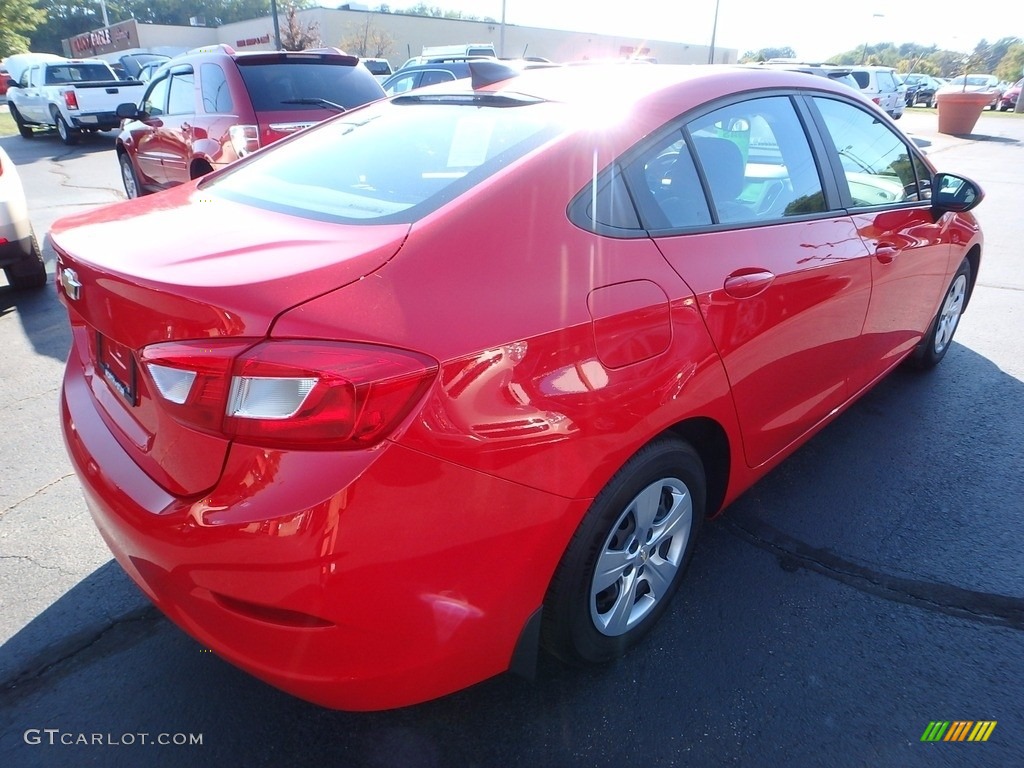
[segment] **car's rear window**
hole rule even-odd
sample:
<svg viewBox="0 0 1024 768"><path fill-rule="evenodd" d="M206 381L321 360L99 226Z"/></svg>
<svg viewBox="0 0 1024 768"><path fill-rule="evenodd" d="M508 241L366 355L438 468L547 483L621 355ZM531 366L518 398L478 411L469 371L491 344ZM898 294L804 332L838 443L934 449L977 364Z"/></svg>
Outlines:
<svg viewBox="0 0 1024 768"><path fill-rule="evenodd" d="M870 73L863 71L852 71L851 75L861 89L867 88L870 84Z"/></svg>
<svg viewBox="0 0 1024 768"><path fill-rule="evenodd" d="M71 64L46 67L46 85L69 84L79 82L99 82L116 80L114 73L106 66L98 64Z"/></svg>
<svg viewBox="0 0 1024 768"><path fill-rule="evenodd" d="M311 108L308 104L303 107L303 100L323 100L350 109L382 97L383 93L379 85L365 68L324 60L288 60L273 62L262 60L247 61L241 59L236 62L256 112L291 111Z"/></svg>
<svg viewBox="0 0 1024 768"><path fill-rule="evenodd" d="M461 194L558 133L564 109L561 105L541 102L491 100L491 106L473 97L462 103L428 101L415 97L400 97L393 102L383 102L327 122L273 148L202 186L209 194L260 207L321 220L370 224L410 222Z"/></svg>

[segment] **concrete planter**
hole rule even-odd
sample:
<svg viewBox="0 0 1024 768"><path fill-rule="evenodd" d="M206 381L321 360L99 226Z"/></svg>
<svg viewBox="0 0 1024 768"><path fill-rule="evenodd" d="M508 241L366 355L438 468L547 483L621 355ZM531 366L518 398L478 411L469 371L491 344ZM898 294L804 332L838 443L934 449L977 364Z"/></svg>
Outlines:
<svg viewBox="0 0 1024 768"><path fill-rule="evenodd" d="M955 91L937 94L936 99L938 106L938 131L945 134L960 135L970 134L974 128L983 110L991 100L991 96L984 93L976 93Z"/></svg>

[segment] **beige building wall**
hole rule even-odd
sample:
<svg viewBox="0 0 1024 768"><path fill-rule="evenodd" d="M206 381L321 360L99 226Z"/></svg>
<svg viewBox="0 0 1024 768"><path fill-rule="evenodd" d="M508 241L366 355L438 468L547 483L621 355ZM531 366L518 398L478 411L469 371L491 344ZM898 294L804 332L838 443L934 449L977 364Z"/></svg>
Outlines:
<svg viewBox="0 0 1024 768"><path fill-rule="evenodd" d="M508 57L539 56L560 62L594 59L620 58L634 51L667 64L708 64L709 47L704 45L565 31L506 24L503 55L500 50L501 30L499 23L494 23L360 11L316 8L299 11L296 17L302 25L318 24L322 45L339 47L350 53L356 53L346 42L353 38L362 39L367 28L384 32L394 40L391 50L385 56L396 69L409 58L420 54L424 46L476 43L492 43L499 54ZM273 50L273 23L268 17L225 25L217 29L218 40L241 50ZM715 63L736 63L738 56L737 49L716 48ZM282 31L285 22L283 13L279 15ZM376 51L370 50L365 55L372 56Z"/></svg>

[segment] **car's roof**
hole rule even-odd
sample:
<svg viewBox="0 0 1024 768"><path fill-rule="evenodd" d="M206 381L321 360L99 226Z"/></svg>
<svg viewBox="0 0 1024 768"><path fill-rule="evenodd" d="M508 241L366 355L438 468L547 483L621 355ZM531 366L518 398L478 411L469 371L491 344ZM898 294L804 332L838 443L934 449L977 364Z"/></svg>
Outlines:
<svg viewBox="0 0 1024 768"><path fill-rule="evenodd" d="M694 90L694 103L727 93L773 88L819 89L849 95L850 89L841 83L834 85L830 79L775 67L760 69L736 65L657 65L603 64L583 67L558 67L520 71L509 68L515 75L477 90L521 94L545 100L598 106L639 102L668 88ZM425 93L462 92L473 90L471 79L463 79L419 89Z"/></svg>

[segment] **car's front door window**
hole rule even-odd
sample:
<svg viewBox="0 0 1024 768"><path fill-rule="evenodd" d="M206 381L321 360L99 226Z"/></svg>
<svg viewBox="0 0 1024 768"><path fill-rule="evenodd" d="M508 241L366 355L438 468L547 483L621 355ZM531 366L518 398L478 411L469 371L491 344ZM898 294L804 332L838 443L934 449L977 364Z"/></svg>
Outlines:
<svg viewBox="0 0 1024 768"><path fill-rule="evenodd" d="M899 135L874 114L843 101L816 96L815 101L837 152L850 197L849 206L855 209L921 200L930 197L930 175L927 168Z"/></svg>
<svg viewBox="0 0 1024 768"><path fill-rule="evenodd" d="M149 117L157 117L165 114L169 80L168 76L154 82L150 87L140 107L140 111L144 113Z"/></svg>

